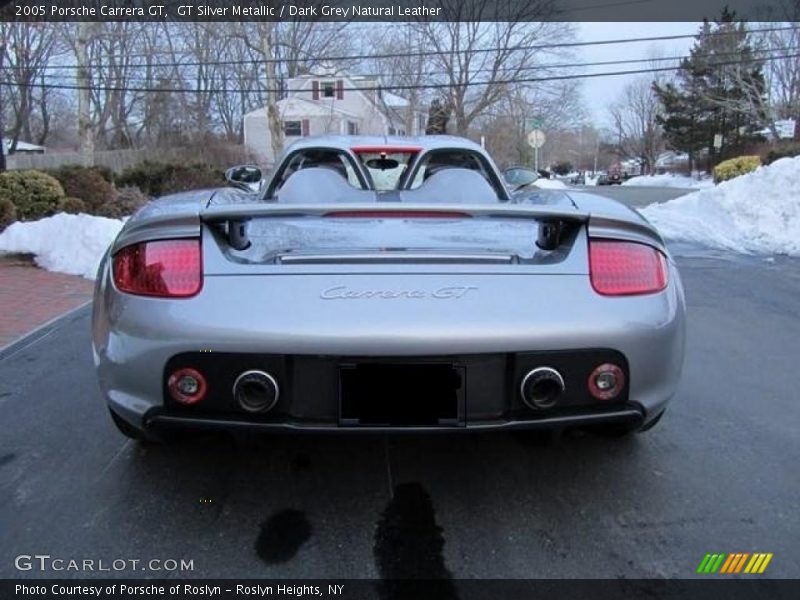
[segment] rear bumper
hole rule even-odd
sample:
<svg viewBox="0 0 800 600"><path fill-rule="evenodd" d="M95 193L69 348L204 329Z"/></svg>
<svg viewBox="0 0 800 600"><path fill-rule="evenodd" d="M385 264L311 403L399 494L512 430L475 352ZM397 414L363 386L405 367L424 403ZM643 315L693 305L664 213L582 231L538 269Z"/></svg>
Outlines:
<svg viewBox="0 0 800 600"><path fill-rule="evenodd" d="M231 418L197 418L168 414L156 411L146 416L144 420L146 428L181 428L271 433L291 433L296 432L319 433L437 433L555 429L605 424L623 424L635 429L644 424L645 420L644 410L633 402L626 406L612 410L593 411L564 415L555 415L533 419L508 421L468 423L462 426L408 426L398 427L344 426L333 424L324 424L289 422L271 423L250 421Z"/></svg>

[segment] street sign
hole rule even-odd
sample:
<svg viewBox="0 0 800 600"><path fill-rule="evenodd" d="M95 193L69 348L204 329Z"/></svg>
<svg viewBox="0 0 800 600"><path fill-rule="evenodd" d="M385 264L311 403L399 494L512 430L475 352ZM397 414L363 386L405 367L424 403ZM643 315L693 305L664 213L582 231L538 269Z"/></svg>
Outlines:
<svg viewBox="0 0 800 600"><path fill-rule="evenodd" d="M529 130L540 129L543 125L543 119L538 117L533 117L535 118L530 118L526 119L526 128Z"/></svg>
<svg viewBox="0 0 800 600"><path fill-rule="evenodd" d="M527 135L527 141L530 146L535 149L541 148L545 144L546 138L544 132L536 128Z"/></svg>
<svg viewBox="0 0 800 600"><path fill-rule="evenodd" d="M777 132L779 138L784 139L791 139L795 136L796 122L794 119L786 119L782 120L775 121L775 128Z"/></svg>
<svg viewBox="0 0 800 600"><path fill-rule="evenodd" d="M723 136L720 134L716 134L714 135L713 144L714 148L718 149L722 147L723 141Z"/></svg>

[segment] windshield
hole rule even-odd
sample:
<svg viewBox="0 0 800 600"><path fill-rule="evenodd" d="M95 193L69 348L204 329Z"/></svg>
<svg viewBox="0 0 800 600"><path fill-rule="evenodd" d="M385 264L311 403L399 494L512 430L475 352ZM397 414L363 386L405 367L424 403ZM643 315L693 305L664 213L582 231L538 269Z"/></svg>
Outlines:
<svg viewBox="0 0 800 600"><path fill-rule="evenodd" d="M418 152L418 149L365 149L353 148L365 169L370 174L376 191L388 191L398 189L398 185L403 175Z"/></svg>

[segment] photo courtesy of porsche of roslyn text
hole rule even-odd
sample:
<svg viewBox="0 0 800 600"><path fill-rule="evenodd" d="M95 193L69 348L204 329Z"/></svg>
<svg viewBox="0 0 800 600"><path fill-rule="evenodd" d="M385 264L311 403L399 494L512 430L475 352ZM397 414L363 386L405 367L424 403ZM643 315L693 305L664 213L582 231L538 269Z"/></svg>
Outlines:
<svg viewBox="0 0 800 600"><path fill-rule="evenodd" d="M800 334L800 111L800 7L787 0L665 7L669 20L647 2L582 8L567 2L365 2L363 15L347 3L96 3L82 0L45 6L24 1L0 5L0 412L0 598L159 598L313 596L356 599L581 597L796 598L800 576L800 508L796 472L800 449L796 372ZM391 7L434 11L412 16L384 12Z"/></svg>

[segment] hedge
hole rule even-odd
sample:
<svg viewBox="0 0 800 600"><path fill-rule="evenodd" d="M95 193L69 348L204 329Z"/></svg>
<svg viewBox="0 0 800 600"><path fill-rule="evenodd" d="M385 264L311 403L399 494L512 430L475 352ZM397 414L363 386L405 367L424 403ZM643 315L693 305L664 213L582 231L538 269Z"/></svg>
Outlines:
<svg viewBox="0 0 800 600"><path fill-rule="evenodd" d="M16 211L16 218L22 220L34 220L54 214L65 197L65 193L58 180L42 172L33 170L24 170L22 171L8 171L0 173L0 201L4 198L9 200L14 204Z"/></svg>
<svg viewBox="0 0 800 600"><path fill-rule="evenodd" d="M714 181L717 183L735 178L741 175L754 171L762 164L759 156L740 156L720 162L714 169Z"/></svg>

